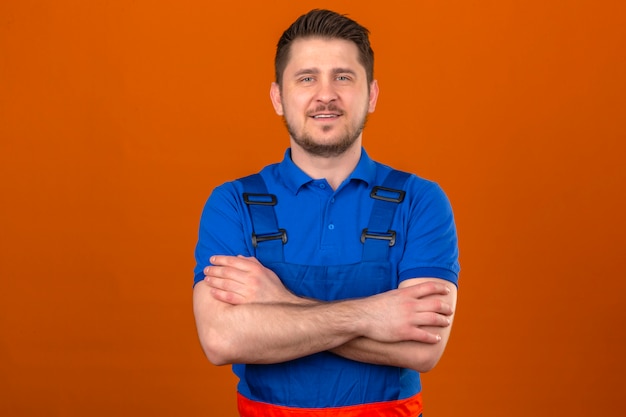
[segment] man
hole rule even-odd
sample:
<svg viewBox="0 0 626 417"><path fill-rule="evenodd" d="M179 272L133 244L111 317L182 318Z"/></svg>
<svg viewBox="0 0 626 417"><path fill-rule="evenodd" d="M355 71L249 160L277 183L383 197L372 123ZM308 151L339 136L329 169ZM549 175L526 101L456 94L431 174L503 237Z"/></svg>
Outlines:
<svg viewBox="0 0 626 417"><path fill-rule="evenodd" d="M366 29L347 17L325 10L314 10L296 20L279 40L276 56L276 81L271 85L270 96L276 113L285 119L291 145L281 163L270 165L255 175L224 184L213 191L202 214L197 247L193 304L199 338L209 360L216 365L231 364L238 377L238 404L240 416L419 416L422 411L420 373L430 370L441 357L449 336L456 300L459 267L456 233L450 204L438 185L372 161L362 147L362 132L368 114L375 110L379 89L373 77L373 56Z"/></svg>

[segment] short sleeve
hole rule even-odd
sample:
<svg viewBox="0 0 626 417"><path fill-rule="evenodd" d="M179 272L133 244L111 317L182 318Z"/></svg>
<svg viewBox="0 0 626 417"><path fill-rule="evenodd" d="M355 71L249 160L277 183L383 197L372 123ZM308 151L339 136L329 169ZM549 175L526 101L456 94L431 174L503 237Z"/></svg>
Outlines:
<svg viewBox="0 0 626 417"><path fill-rule="evenodd" d="M194 269L194 285L204 278L203 269L210 264L209 260L212 255L240 255L249 256L249 250L246 243L246 226L244 222L240 192L233 181L215 188L205 204L201 215L197 242L195 252L196 265Z"/></svg>
<svg viewBox="0 0 626 417"><path fill-rule="evenodd" d="M412 278L429 277L439 278L447 280L458 286L458 276L460 269L458 258L458 238L452 208L449 200L439 185L433 182L414 177L411 181L411 197L408 215L407 239L404 254L399 266L399 280L401 281Z"/></svg>

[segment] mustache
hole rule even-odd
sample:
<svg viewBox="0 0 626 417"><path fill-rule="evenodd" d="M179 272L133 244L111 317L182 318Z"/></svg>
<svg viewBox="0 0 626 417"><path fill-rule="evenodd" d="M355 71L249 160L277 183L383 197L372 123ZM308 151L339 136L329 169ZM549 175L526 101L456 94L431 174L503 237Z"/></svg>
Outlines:
<svg viewBox="0 0 626 417"><path fill-rule="evenodd" d="M331 112L339 114L343 114L343 110L335 104L331 103L327 105L319 105L315 108L314 109L307 112L307 115L311 115L323 112Z"/></svg>

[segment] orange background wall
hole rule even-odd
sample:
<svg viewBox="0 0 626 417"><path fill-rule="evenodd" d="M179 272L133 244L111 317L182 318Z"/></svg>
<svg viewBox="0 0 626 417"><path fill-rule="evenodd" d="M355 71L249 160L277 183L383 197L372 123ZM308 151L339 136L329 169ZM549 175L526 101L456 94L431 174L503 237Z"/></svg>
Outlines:
<svg viewBox="0 0 626 417"><path fill-rule="evenodd" d="M2 0L0 12L0 416L235 416L234 379L227 368L214 368L204 359L197 341L191 309L193 254L200 209L213 187L280 159L289 140L268 99L274 46L280 34L298 15L314 7L329 7L357 19L371 30L381 97L363 138L371 156L441 183L455 207L460 239L462 270L458 316L448 350L436 370L424 377L427 416L623 416L626 393L625 222L626 8L623 1L275 1L271 2Z"/></svg>

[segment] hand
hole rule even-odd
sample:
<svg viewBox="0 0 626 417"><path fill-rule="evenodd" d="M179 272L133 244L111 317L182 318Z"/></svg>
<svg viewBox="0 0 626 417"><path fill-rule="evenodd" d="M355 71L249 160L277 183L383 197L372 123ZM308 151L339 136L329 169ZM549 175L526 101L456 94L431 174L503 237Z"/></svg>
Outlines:
<svg viewBox="0 0 626 417"><path fill-rule="evenodd" d="M451 305L445 301L450 289L442 283L429 281L383 293L361 300L364 304L363 315L366 327L365 336L381 342L417 341L424 343L438 343L442 338L437 334L432 332L432 328L441 328L450 326L453 309Z"/></svg>
<svg viewBox="0 0 626 417"><path fill-rule="evenodd" d="M211 288L211 295L216 299L232 305L251 303L269 303L294 302L298 300L296 296L287 290L276 274L264 266L254 257L216 255L210 258L211 265L204 268L205 281Z"/></svg>

